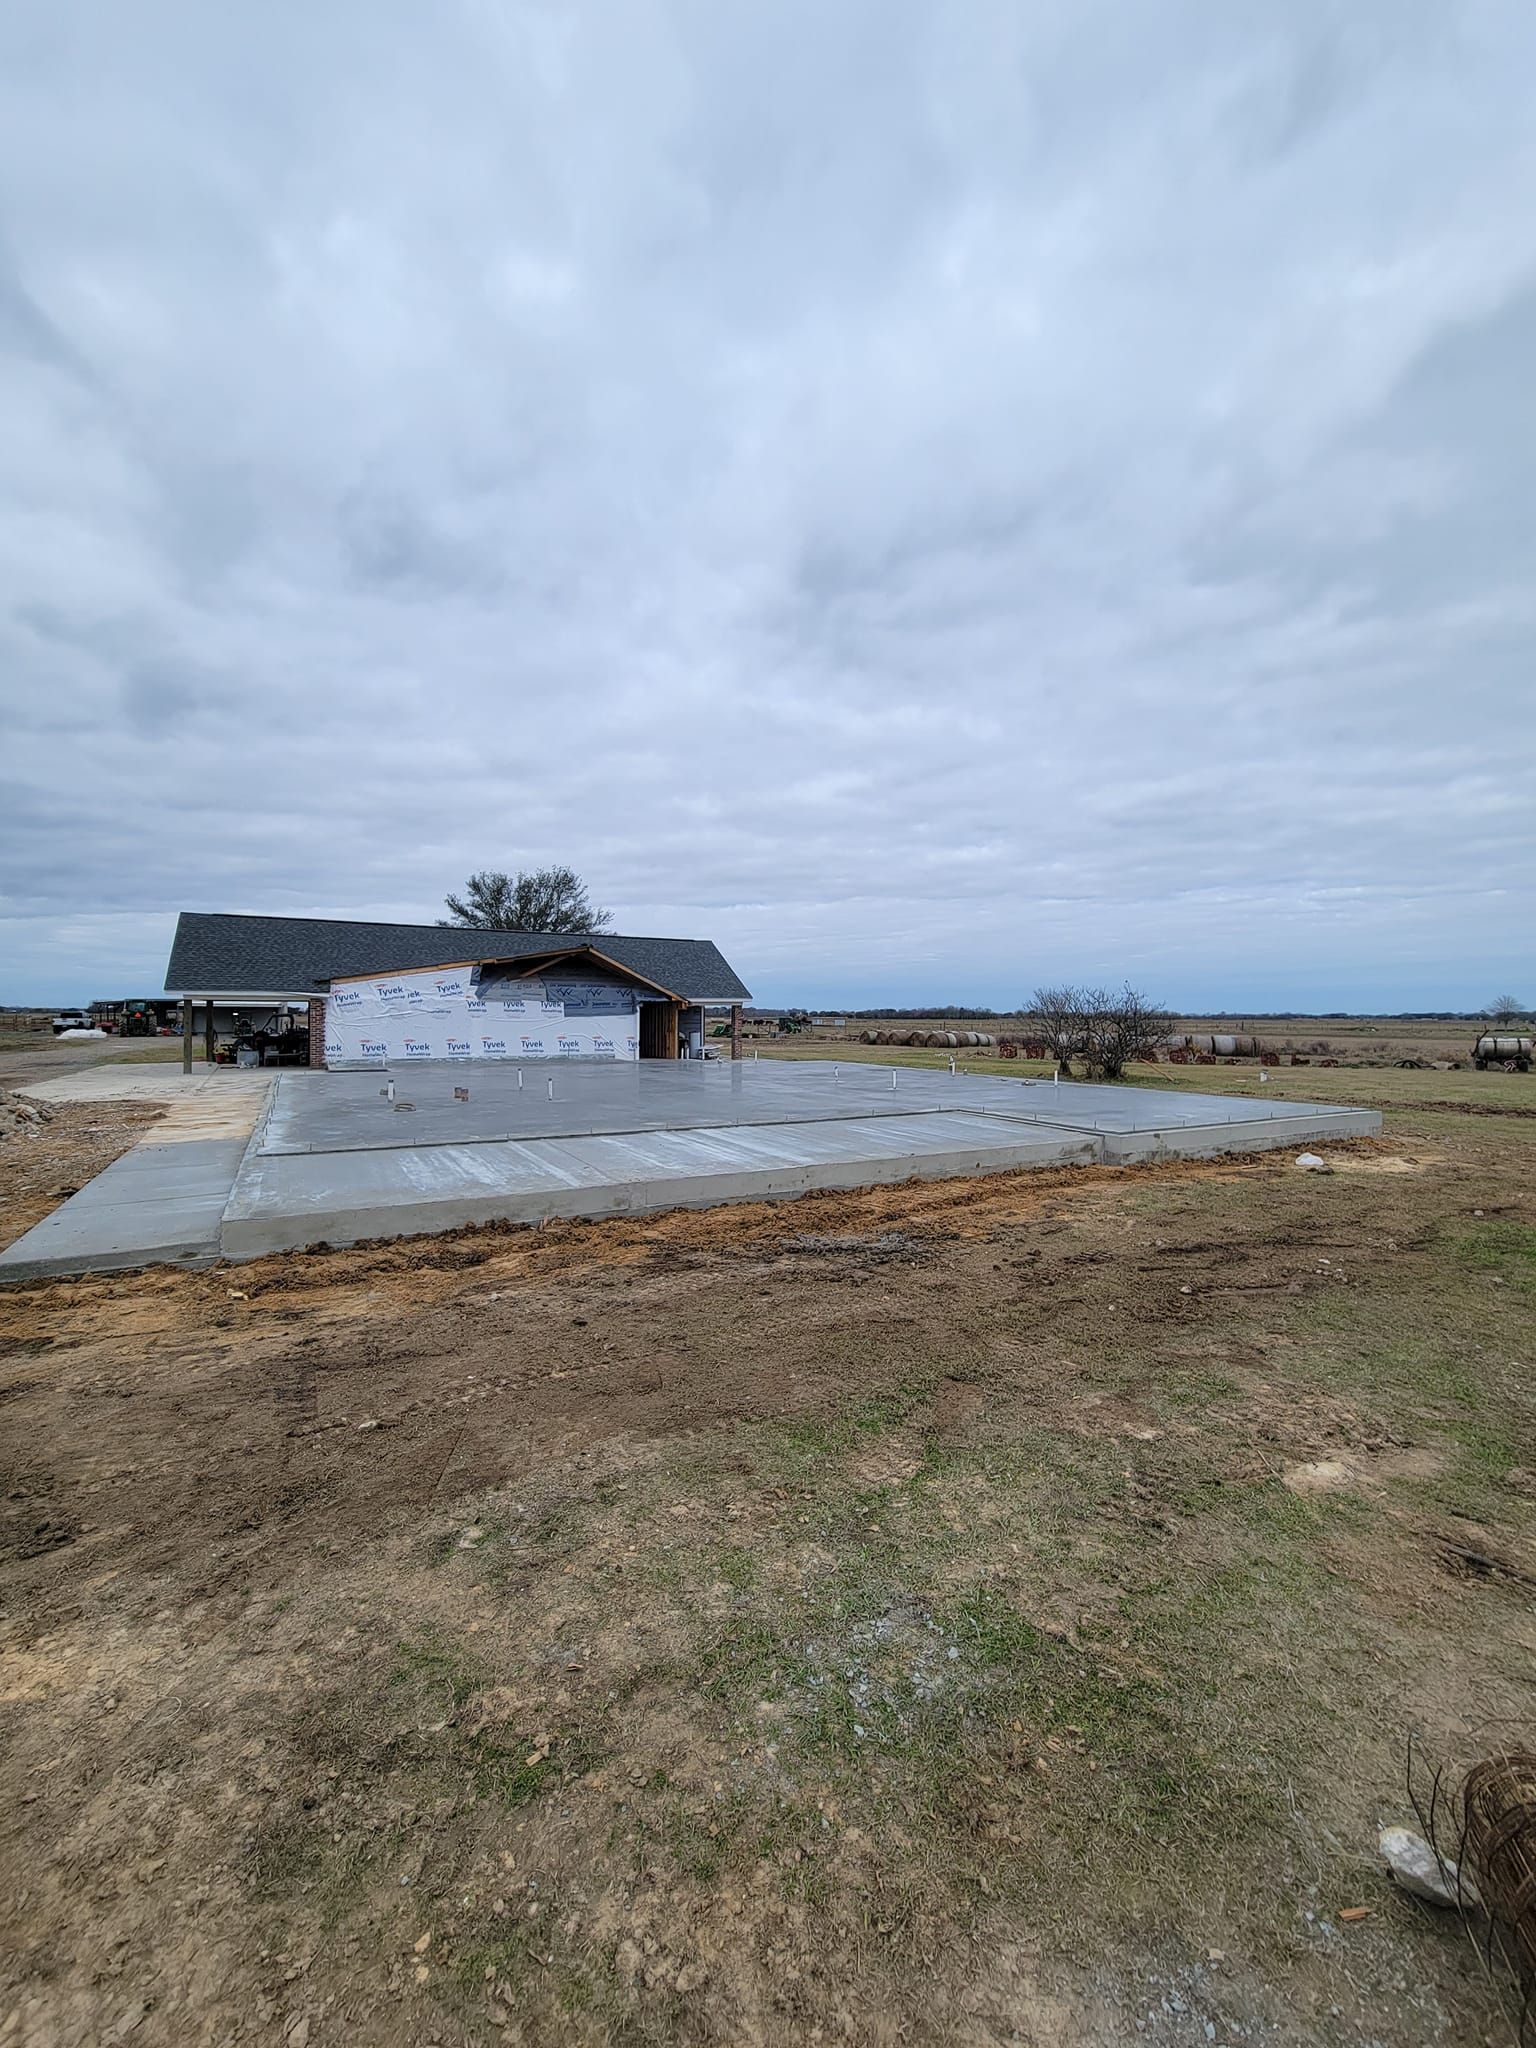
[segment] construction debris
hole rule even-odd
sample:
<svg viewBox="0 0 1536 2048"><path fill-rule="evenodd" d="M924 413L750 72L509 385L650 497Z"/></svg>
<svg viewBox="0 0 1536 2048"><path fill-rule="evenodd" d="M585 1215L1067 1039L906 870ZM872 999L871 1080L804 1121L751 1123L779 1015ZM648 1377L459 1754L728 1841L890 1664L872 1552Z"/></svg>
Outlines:
<svg viewBox="0 0 1536 2048"><path fill-rule="evenodd" d="M51 1121L54 1112L46 1105L14 1092L0 1089L0 1140L14 1136L36 1134L42 1126Z"/></svg>

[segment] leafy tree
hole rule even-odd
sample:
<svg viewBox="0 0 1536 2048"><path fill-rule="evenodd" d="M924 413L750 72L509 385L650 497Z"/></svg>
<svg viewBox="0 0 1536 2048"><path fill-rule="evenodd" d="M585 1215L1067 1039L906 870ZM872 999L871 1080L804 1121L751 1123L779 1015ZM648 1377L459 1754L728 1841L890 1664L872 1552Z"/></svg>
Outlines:
<svg viewBox="0 0 1536 2048"><path fill-rule="evenodd" d="M1493 1021L1501 1025L1506 1025L1526 1015L1528 1007L1518 997L1508 994L1503 994L1496 997L1485 1006L1485 1014Z"/></svg>
<svg viewBox="0 0 1536 2048"><path fill-rule="evenodd" d="M484 870L470 875L462 896L449 893L444 900L450 916L437 921L443 925L503 931L576 935L600 933L611 926L611 912L592 904L585 883L567 866L552 866L510 875L502 871Z"/></svg>

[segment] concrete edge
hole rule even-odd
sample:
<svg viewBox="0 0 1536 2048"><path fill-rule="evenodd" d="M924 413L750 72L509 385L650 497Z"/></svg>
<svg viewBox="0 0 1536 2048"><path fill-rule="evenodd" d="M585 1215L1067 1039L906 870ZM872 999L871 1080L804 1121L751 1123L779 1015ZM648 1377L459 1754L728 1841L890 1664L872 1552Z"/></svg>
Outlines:
<svg viewBox="0 0 1536 2048"><path fill-rule="evenodd" d="M660 1213L671 1209L720 1207L765 1200L790 1200L812 1192L843 1191L915 1181L975 1177L1051 1166L1097 1164L1096 1146L1078 1134L1056 1157L1041 1160L1039 1141L979 1156L973 1152L936 1154L916 1165L908 1156L670 1177L624 1184L598 1183L508 1195L463 1196L375 1204L341 1213L325 1228L313 1216L226 1217L219 1239L223 1256L236 1262L323 1243L343 1247L372 1239L432 1235L465 1226L503 1222L533 1225L547 1219L597 1218Z"/></svg>
<svg viewBox="0 0 1536 2048"><path fill-rule="evenodd" d="M217 1263L221 1255L217 1245L206 1237L153 1247L139 1247L128 1253L111 1252L44 1255L0 1266L0 1287L40 1279L66 1278L98 1273L133 1272L157 1265L174 1265L187 1270L205 1269Z"/></svg>

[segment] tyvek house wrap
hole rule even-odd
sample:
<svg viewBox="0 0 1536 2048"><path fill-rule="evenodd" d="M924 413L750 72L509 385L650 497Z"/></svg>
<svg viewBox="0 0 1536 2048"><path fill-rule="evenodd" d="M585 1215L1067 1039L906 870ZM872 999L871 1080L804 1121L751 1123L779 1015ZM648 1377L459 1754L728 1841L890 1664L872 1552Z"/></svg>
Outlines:
<svg viewBox="0 0 1536 2048"><path fill-rule="evenodd" d="M342 978L332 981L326 1008L325 1059L329 1068L371 1067L430 1060L639 1059L638 1013L634 997L623 989L604 990L606 1000L597 1014L579 988L569 1005L536 979L518 984L518 994L487 1001L476 995L469 967L411 971L392 975Z"/></svg>

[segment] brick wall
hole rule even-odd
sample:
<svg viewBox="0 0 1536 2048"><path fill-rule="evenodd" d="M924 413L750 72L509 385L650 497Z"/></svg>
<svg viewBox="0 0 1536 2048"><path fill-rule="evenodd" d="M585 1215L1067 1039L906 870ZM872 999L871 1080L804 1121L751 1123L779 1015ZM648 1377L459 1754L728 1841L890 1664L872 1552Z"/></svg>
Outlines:
<svg viewBox="0 0 1536 2048"><path fill-rule="evenodd" d="M325 1036L326 1002L324 998L315 997L310 999L308 1010L308 1064L313 1068L323 1067L325 1063Z"/></svg>

